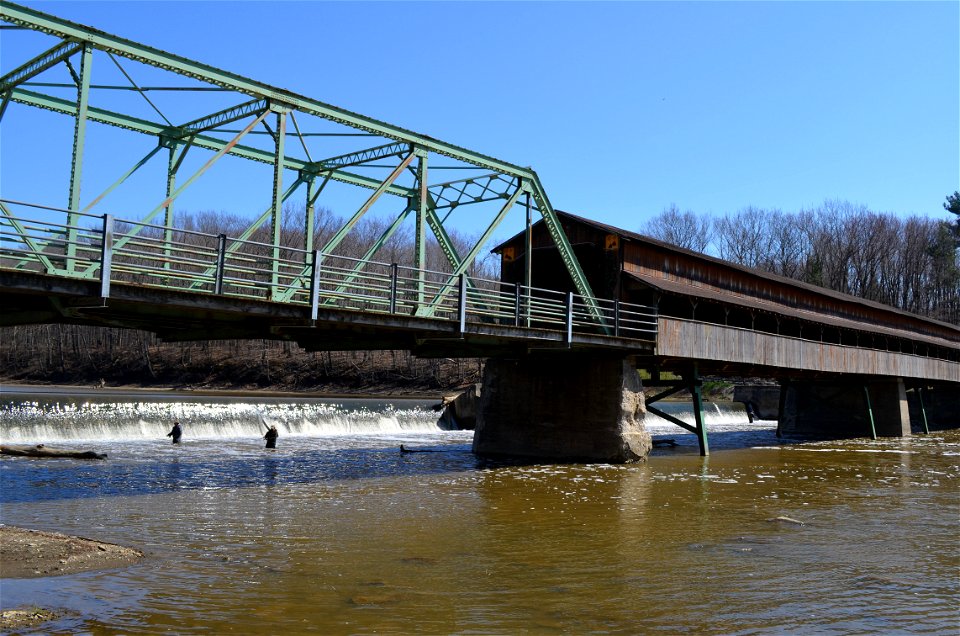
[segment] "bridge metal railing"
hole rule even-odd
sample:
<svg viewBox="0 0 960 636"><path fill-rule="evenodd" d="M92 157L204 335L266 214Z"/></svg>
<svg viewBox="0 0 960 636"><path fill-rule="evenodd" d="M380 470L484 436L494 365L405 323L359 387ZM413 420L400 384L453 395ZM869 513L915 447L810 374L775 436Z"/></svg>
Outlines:
<svg viewBox="0 0 960 636"><path fill-rule="evenodd" d="M98 281L102 298L109 298L111 284L120 283L309 306L314 319L326 308L459 322L461 332L471 322L565 332L568 343L576 332L652 341L657 337L657 311L652 307L472 277L348 257L189 230L76 212L68 214L74 223L64 224L43 220L37 212L68 213L62 209L0 199L0 269L37 272L55 276ZM13 209L29 211L15 216Z"/></svg>

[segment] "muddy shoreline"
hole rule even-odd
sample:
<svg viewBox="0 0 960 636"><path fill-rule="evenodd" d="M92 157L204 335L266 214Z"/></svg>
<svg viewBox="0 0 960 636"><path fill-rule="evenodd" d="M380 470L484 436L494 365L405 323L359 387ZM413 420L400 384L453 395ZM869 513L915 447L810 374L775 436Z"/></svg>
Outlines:
<svg viewBox="0 0 960 636"><path fill-rule="evenodd" d="M102 541L53 532L27 529L13 526L0 525L0 578L32 578L72 574L95 570L115 568L133 564L145 555L139 550Z"/></svg>
<svg viewBox="0 0 960 636"><path fill-rule="evenodd" d="M35 578L74 574L82 572L123 567L137 562L144 557L144 553L138 550L106 542L52 532L33 530L0 524L0 579L9 584L9 579ZM61 612L37 607L23 608L3 608L0 612L0 631L6 632L34 627L59 617Z"/></svg>

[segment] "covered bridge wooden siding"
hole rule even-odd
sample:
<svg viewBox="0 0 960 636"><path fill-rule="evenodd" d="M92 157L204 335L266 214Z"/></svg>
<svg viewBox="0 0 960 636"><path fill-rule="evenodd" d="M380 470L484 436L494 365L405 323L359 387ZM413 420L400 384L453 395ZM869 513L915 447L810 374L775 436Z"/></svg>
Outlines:
<svg viewBox="0 0 960 636"><path fill-rule="evenodd" d="M566 213L557 213L596 296L657 306L660 314L655 363L665 368L697 360L705 371L789 376L807 372L874 375L960 382L960 327L876 303L686 250L631 232ZM535 287L573 291L561 260L541 222L531 228L531 284ZM525 281L526 238L522 232L494 249L501 255L503 282L512 283Z"/></svg>

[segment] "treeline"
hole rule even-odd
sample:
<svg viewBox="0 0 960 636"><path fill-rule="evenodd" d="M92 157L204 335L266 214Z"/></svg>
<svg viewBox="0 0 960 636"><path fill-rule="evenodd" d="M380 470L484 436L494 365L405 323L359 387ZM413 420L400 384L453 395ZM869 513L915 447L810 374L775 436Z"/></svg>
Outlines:
<svg viewBox="0 0 960 636"><path fill-rule="evenodd" d="M918 216L902 217L872 211L865 207L841 201L828 201L818 207L793 212L753 207L716 217L700 215L671 206L650 221L642 231L649 236L692 250L708 254L743 265L813 284L960 325L960 195L956 194L948 198L944 208L958 216L956 223Z"/></svg>
<svg viewBox="0 0 960 636"><path fill-rule="evenodd" d="M420 393L447 390L479 381L482 364L479 360L419 359L405 351L343 352L305 352L292 342L267 340L250 341L162 342L151 333L122 329L58 324L0 328L0 380L5 381L117 386L124 385L188 387L196 389L265 389L346 393ZM178 213L175 227L193 232L237 237L248 228L249 220L227 212ZM338 255L360 259L393 221L371 216L361 220L335 251ZM414 265L414 230L411 216L387 241L373 259L381 262ZM304 211L303 205L285 207L281 232L281 245L298 249L304 248ZM322 207L315 212L314 248L320 249L347 220ZM427 268L442 272L452 269L435 239L427 240ZM469 273L482 278L497 278L498 260L483 253ZM450 239L461 256L473 248L474 238L450 231ZM271 243L269 222L254 231L249 241ZM175 241L201 243L206 238L181 231Z"/></svg>
<svg viewBox="0 0 960 636"><path fill-rule="evenodd" d="M237 237L247 230L251 219L226 212L209 210L194 213L182 212L177 214L175 227L185 230L215 236L222 233L231 238ZM367 214L357 223L333 251L336 255L359 259L364 257L367 251L388 229L396 218ZM414 214L410 213L400 227L385 241L372 260L388 264L393 263L415 267L415 234ZM282 216L280 243L283 247L302 250L305 246L305 206L300 205L285 205ZM314 215L313 248L321 250L348 220L326 208L317 208ZM426 269L448 273L452 268L428 227L426 231ZM499 258L482 249L468 272L472 277L497 279L499 273ZM478 238L448 228L448 236L458 254L462 256L470 251ZM268 221L256 229L248 240L268 245L272 242L270 225ZM185 233L177 239L184 242L196 241L200 238Z"/></svg>
<svg viewBox="0 0 960 636"><path fill-rule="evenodd" d="M0 328L0 381L10 382L105 386L162 386L196 389L263 389L336 393L415 394L450 390L479 381L483 363L472 359L420 359L405 351L338 352L305 352L295 342L267 340L245 341L162 342L150 333L124 329L55 324Z"/></svg>

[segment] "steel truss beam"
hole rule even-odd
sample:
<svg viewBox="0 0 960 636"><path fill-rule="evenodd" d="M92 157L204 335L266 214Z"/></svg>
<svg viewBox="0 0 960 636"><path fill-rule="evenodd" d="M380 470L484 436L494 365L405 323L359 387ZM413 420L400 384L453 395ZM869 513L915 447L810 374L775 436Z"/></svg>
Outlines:
<svg viewBox="0 0 960 636"><path fill-rule="evenodd" d="M89 107L87 120L166 139L165 133L170 130L168 126L126 115L94 107ZM25 105L37 107L70 116L76 116L76 106L67 100L21 89L13 89L12 94L12 101ZM272 165L274 160L274 153L259 149L238 144L229 150L229 155ZM377 179L336 170L330 173L330 178L337 181L374 190L381 184ZM226 146L227 142L215 137L198 134L190 140L194 146L217 152ZM288 156L284 160L284 168L311 172L310 163ZM393 186L386 191L390 194L406 198L410 194L409 189Z"/></svg>
<svg viewBox="0 0 960 636"><path fill-rule="evenodd" d="M214 129L226 124L245 119L251 115L259 114L271 106L264 100L252 100L245 103L222 110L218 112L166 130L162 135L176 139L183 139L208 130Z"/></svg>
<svg viewBox="0 0 960 636"><path fill-rule="evenodd" d="M468 254L454 269L442 291L436 295L429 304L418 308L417 315L427 317L433 315L444 299L453 289L452 285L473 263L480 250L489 239L495 229L515 203L524 189L522 185L516 189L480 238Z"/></svg>
<svg viewBox="0 0 960 636"><path fill-rule="evenodd" d="M425 148L430 151L494 171L529 177L533 171L396 126L281 89L226 71L142 44L97 30L3 0L0 3L0 16L4 21L68 40L84 41L100 50L197 80L258 98L286 104L294 109L354 128Z"/></svg>
<svg viewBox="0 0 960 636"><path fill-rule="evenodd" d="M83 126L88 119L172 140L182 140L185 133L192 144L216 152L218 157L227 153L273 165L276 177L284 169L297 170L308 175L321 173L335 180L374 190L373 201L383 193L423 200L422 182L412 189L394 185L395 176L383 181L338 170L347 165L358 165L341 158L342 163L334 165L296 159L282 154L230 143L199 133L243 116L236 109L260 110L263 103L314 116L390 140L395 143L352 154L356 163L367 163L364 153L382 153L380 157L401 154L395 151L400 146L448 157L464 164L491 171L496 174L461 181L461 186L442 184L430 189L436 205L452 209L462 204L508 198L510 190L518 194L521 181L529 189L579 294L590 299L593 294L535 172L522 167L313 99L170 53L9 2L0 0L0 20L57 37L67 42L81 42L86 62L93 49L161 69L204 83L249 96L251 101L194 122L189 132L88 106L89 69L76 73L63 49L56 47L34 61L38 68L57 58L65 61L80 87L76 104L15 88L2 96L1 110L9 100L76 116L78 133L74 151L75 164L74 175L79 181ZM480 249L476 246L456 269L467 269ZM467 188L485 180L478 195L468 193ZM496 216L495 224L499 222L517 197L510 196L511 203ZM36 76L40 71L18 70L17 77ZM603 320L599 308L591 304L590 311L599 322ZM79 182L71 190L71 203L78 199ZM275 183L274 202L281 186ZM417 216L423 222L425 215L422 209ZM269 132L277 142L279 133Z"/></svg>
<svg viewBox="0 0 960 636"><path fill-rule="evenodd" d="M115 249L119 249L132 239L160 212L167 209L174 200L188 187L229 151L244 136L261 122L270 112L265 110L252 121L232 140L226 144L224 148L212 157L178 188L148 214L140 220L140 224L133 228L115 243ZM83 274L90 274L98 265L93 263Z"/></svg>
<svg viewBox="0 0 960 636"><path fill-rule="evenodd" d="M441 209L448 208L452 210L461 205L509 198L510 194L517 186L517 177L499 174L489 174L481 176L468 178L430 186L429 190L435 202L435 209ZM467 189L471 186L476 186L480 188L480 192L476 194L468 194Z"/></svg>
<svg viewBox="0 0 960 636"><path fill-rule="evenodd" d="M360 151L350 153L308 164L307 170L318 174L350 166L363 164L372 161L401 155L410 151L410 144L400 143L391 143Z"/></svg>
<svg viewBox="0 0 960 636"><path fill-rule="evenodd" d="M4 93L72 56L83 49L83 43L67 41L59 44L0 78L0 93Z"/></svg>
<svg viewBox="0 0 960 636"><path fill-rule="evenodd" d="M8 223L17 231L24 243L30 250L35 258L44 266L46 273L62 273L61 270L52 263L44 252L44 245L33 240L29 235L26 229L14 216L4 203L0 203L0 210L8 219ZM27 261L21 261L18 265Z"/></svg>

